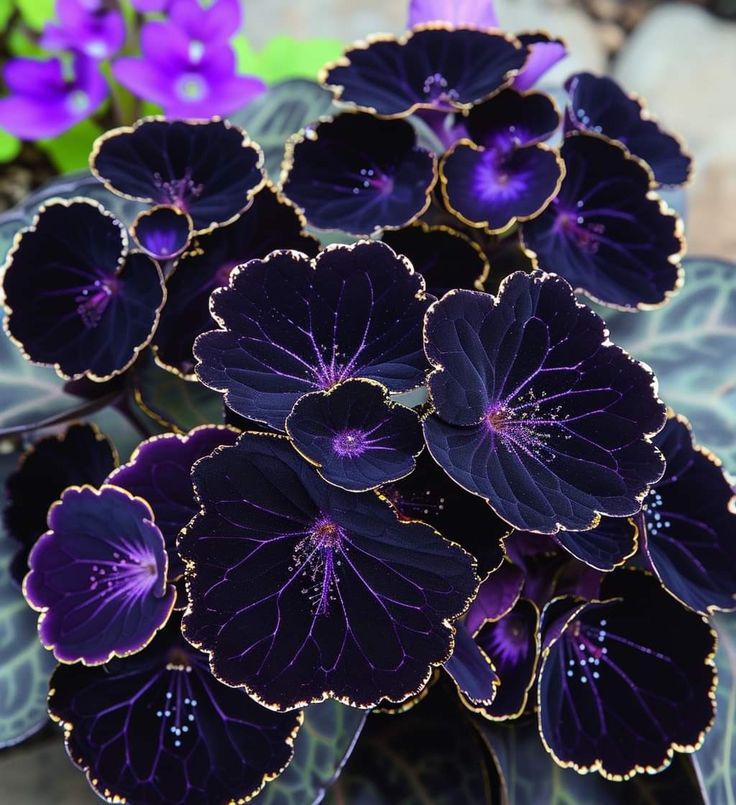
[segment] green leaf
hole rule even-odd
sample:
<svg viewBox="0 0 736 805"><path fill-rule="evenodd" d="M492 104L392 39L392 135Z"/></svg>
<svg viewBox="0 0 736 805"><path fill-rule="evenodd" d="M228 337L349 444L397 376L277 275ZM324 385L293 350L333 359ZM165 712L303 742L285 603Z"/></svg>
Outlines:
<svg viewBox="0 0 736 805"><path fill-rule="evenodd" d="M20 140L4 130L0 130L0 162L8 162L14 159L18 154L20 152L21 144Z"/></svg>
<svg viewBox="0 0 736 805"><path fill-rule="evenodd" d="M209 389L199 382L186 380L158 366L154 361L151 355L148 351L135 366L134 381L136 401L145 414L163 427L184 433L200 425L222 423L224 415L223 399L222 395Z"/></svg>
<svg viewBox="0 0 736 805"><path fill-rule="evenodd" d="M693 762L708 805L734 805L736 799L736 615L718 614L714 619L719 639L716 660L719 682L717 690L717 715L713 726L700 750L693 755Z"/></svg>
<svg viewBox="0 0 736 805"><path fill-rule="evenodd" d="M54 416L78 404L79 400L64 393L63 382L51 368L32 365L2 331L0 337L0 429L31 423Z"/></svg>
<svg viewBox="0 0 736 805"><path fill-rule="evenodd" d="M18 743L41 728L48 720L46 704L49 676L55 664L52 654L44 649L39 641L37 631L37 616L26 603L19 588L10 575L9 565L18 548L5 532L4 526L0 525L0 748ZM0 456L0 508L5 506L5 478L16 466L18 454Z"/></svg>
<svg viewBox="0 0 736 805"><path fill-rule="evenodd" d="M300 39L281 35L271 38L262 50L256 51L244 36L237 37L234 44L238 58L238 68L240 72L261 77L266 83L271 84L291 78L301 78L316 79L322 67L341 56L344 46L340 40L328 38Z"/></svg>
<svg viewBox="0 0 736 805"><path fill-rule="evenodd" d="M74 126L54 139L39 140L37 144L48 153L53 162L62 174L86 169L93 143L102 132L101 128L91 120L84 120Z"/></svg>
<svg viewBox="0 0 736 805"><path fill-rule="evenodd" d="M696 440L717 454L731 474L736 472L736 264L717 260L691 258L685 260L685 284L681 291L660 309L639 313L623 313L597 308L608 324L612 341L625 348L632 356L649 364L658 376L660 397L677 412L685 415L691 420Z"/></svg>
<svg viewBox="0 0 736 805"><path fill-rule="evenodd" d="M454 691L436 684L425 699L405 713L398 715L371 714L354 751L340 776L325 797L326 805L453 805L464 803L475 805L489 805L498 803L498 777L492 757L468 719L468 711L463 708Z"/></svg>
<svg viewBox="0 0 736 805"><path fill-rule="evenodd" d="M15 3L24 21L27 25L35 30L41 30L45 23L55 18L55 0L15 0Z"/></svg>
<svg viewBox="0 0 736 805"><path fill-rule="evenodd" d="M278 180L286 140L306 125L315 121L321 116L335 112L330 94L315 82L302 79L292 79L275 85L242 109L229 117L232 122L246 129L251 138L258 142L264 150L267 170L272 179Z"/></svg>
<svg viewBox="0 0 736 805"><path fill-rule="evenodd" d="M684 803L698 805L702 802L689 756L676 755L670 767L656 776L640 775L627 782L619 783L607 781L594 771L584 775L570 769L564 769L557 765L543 747L534 717L505 724L477 720L476 725L493 752L504 779L504 801L510 805L633 805L660 805L664 803Z"/></svg>
<svg viewBox="0 0 736 805"><path fill-rule="evenodd" d="M14 6L13 0L0 0L0 29L5 29L9 19L12 14Z"/></svg>
<svg viewBox="0 0 736 805"><path fill-rule="evenodd" d="M295 754L287 769L278 777L267 785L261 793L251 801L258 805L307 805L321 801L324 792L338 774L357 741L367 716L367 712L346 706L332 700L306 707L304 722L295 741Z"/></svg>

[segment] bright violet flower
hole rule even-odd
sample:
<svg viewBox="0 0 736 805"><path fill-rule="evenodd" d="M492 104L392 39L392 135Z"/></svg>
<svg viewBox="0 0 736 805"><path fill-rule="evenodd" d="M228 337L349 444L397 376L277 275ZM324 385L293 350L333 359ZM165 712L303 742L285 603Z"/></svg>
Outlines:
<svg viewBox="0 0 736 805"><path fill-rule="evenodd" d="M239 0L217 0L204 8L199 0L174 0L170 4L167 15L169 20L176 25L192 39L210 46L227 43L229 39L237 33L240 28L242 20L242 14Z"/></svg>
<svg viewBox="0 0 736 805"><path fill-rule="evenodd" d="M236 75L236 59L233 49L219 44L213 48L207 48L200 40L193 40L174 23L151 20L144 25L141 32L141 46L143 57L124 57L116 60L112 67L115 78L136 95L163 106L167 117L196 118L227 114L241 107L265 89L265 85L259 78Z"/></svg>
<svg viewBox="0 0 736 805"><path fill-rule="evenodd" d="M102 0L57 0L55 8L58 22L46 23L40 43L46 49L52 51L74 50L83 53L93 59L98 60L108 59L122 48L126 37L125 22L121 12Z"/></svg>
<svg viewBox="0 0 736 805"><path fill-rule="evenodd" d="M55 137L91 115L100 105L108 93L107 83L95 61L80 53L74 56L71 62L58 58L43 60L23 58L11 59L4 67L4 80L11 92L10 96L0 100L0 126L21 139L32 140Z"/></svg>
<svg viewBox="0 0 736 805"><path fill-rule="evenodd" d="M136 11L140 13L162 13L166 12L170 4L170 0L131 0L131 4Z"/></svg>

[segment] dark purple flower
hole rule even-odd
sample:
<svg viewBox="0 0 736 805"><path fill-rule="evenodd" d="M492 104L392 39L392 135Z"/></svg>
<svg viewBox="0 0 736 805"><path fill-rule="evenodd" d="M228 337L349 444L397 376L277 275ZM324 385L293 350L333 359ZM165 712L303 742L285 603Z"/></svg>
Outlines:
<svg viewBox="0 0 736 805"><path fill-rule="evenodd" d="M3 68L3 76L11 95L0 100L0 126L20 139L33 140L55 137L91 115L96 111L108 94L107 83L96 62L78 52L69 63L60 58L41 60L22 58L10 59Z"/></svg>
<svg viewBox="0 0 736 805"><path fill-rule="evenodd" d="M506 615L516 604L521 594L524 583L524 574L520 568L507 560L480 584L477 596L471 605L465 619L465 625L471 634L475 634L481 627L486 620L498 621Z"/></svg>
<svg viewBox="0 0 736 805"><path fill-rule="evenodd" d="M541 143L554 132L560 121L553 100L541 93L522 94L508 88L472 109L464 122L470 139L463 139L453 145L443 159L441 165L442 193L448 208L465 222L473 226L482 226L495 234L503 232L516 222L533 218L543 211L557 193L564 174L564 166L558 152Z"/></svg>
<svg viewBox="0 0 736 805"><path fill-rule="evenodd" d="M202 42L192 39L173 22L149 21L144 24L141 33L142 57L120 57L112 65L113 76L124 86L139 97L161 105L168 117L188 119L225 115L245 105L265 89L265 85L259 78L237 75L235 54L232 48L224 44L207 47Z"/></svg>
<svg viewBox="0 0 736 805"><path fill-rule="evenodd" d="M62 662L83 662L90 665L105 663L113 656L124 656L139 651L167 621L174 605L176 591L166 580L168 563L163 537L153 522L153 514L145 502L116 487L104 486L99 490L84 486L68 488L48 515L49 530L36 542L29 556L30 573L24 579L24 593L30 605L40 611L39 634L42 642Z"/></svg>
<svg viewBox="0 0 736 805"><path fill-rule="evenodd" d="M568 95L566 123L569 128L595 132L620 142L632 153L646 161L659 184L671 186L683 184L689 180L692 169L692 159L685 151L682 142L674 135L664 130L651 117L638 97L626 94L614 80L605 76L598 77L589 73L577 73L569 78L565 85Z"/></svg>
<svg viewBox="0 0 736 805"><path fill-rule="evenodd" d="M192 219L187 213L176 207L162 205L158 205L139 213L131 227L131 234L142 249L156 260L169 260L176 257L182 253L189 243L193 227Z"/></svg>
<svg viewBox="0 0 736 805"><path fill-rule="evenodd" d="M97 794L111 801L124 801L141 805L210 805L227 802L244 802L284 768L293 754L292 745L303 716L299 710L288 714L271 712L253 701L244 691L225 686L210 674L206 656L192 648L181 636L179 619L175 617L144 650L123 660L112 660L101 668L59 665L50 682L49 708L52 718L65 726L65 739L69 756L86 774Z"/></svg>
<svg viewBox="0 0 736 805"><path fill-rule="evenodd" d="M263 156L259 147L250 140L245 132L227 121L219 120L193 122L169 121L159 118L143 118L131 127L123 127L106 132L95 143L90 163L93 173L108 189L121 196L158 205L171 206L190 215L196 235L231 222L249 207L255 195L265 182L262 170Z"/></svg>
<svg viewBox="0 0 736 805"><path fill-rule="evenodd" d="M500 681L493 664L486 653L473 638L463 622L458 622L455 627L455 637L453 653L443 666L455 683L461 696L470 703L472 708L489 706L496 698Z"/></svg>
<svg viewBox="0 0 736 805"><path fill-rule="evenodd" d="M416 457L423 450L424 444L419 416L413 410L391 401L387 388L375 382L363 379L350 379L326 391L318 391L305 395L298 400L286 420L285 429L299 453L316 467L320 476L330 483L353 492L366 491L408 475L414 470Z"/></svg>
<svg viewBox="0 0 736 805"><path fill-rule="evenodd" d="M410 0L407 27L412 28L429 23L445 24L455 28L468 27L482 29L500 28L500 24L492 0ZM521 91L529 89L550 69L567 55L567 48L562 40L553 38L543 33L519 33L518 38L521 43L529 48L528 58L513 80L512 86Z"/></svg>
<svg viewBox="0 0 736 805"><path fill-rule="evenodd" d="M401 519L409 521L420 520L431 525L446 538L460 545L476 558L479 575L484 578L498 568L503 560L502 540L511 530L507 523L500 519L485 501L467 493L456 484L439 468L434 460L425 451L418 457L415 470L407 476L382 488L381 493L389 499Z"/></svg>
<svg viewBox="0 0 736 805"><path fill-rule="evenodd" d="M479 584L471 556L443 539L427 524L399 522L391 506L374 493L350 493L326 483L291 447L284 437L245 433L233 447L223 447L194 466L194 486L203 508L179 538L179 549L186 562L189 604L183 623L186 638L209 653L213 673L228 684L244 686L253 697L275 709L289 709L330 697L367 709L383 699L400 703L420 691L430 677L431 667L447 661L452 649L452 623L463 613Z"/></svg>
<svg viewBox="0 0 736 805"><path fill-rule="evenodd" d="M430 226L421 220L407 227L384 232L380 239L397 253L407 257L413 266L425 279L428 292L438 297L451 289L460 288L483 290L483 284L490 274L489 262L481 247L464 234L443 225Z"/></svg>
<svg viewBox="0 0 736 805"><path fill-rule="evenodd" d="M689 424L684 418L672 416L654 441L664 455L667 463L664 477L650 490L637 520L642 528L644 548L653 568L666 590L687 606L706 615L718 610L736 610L736 499L732 488L717 458L694 443Z"/></svg>
<svg viewBox="0 0 736 805"><path fill-rule="evenodd" d="M151 507L156 525L163 535L169 559L168 568L168 579L173 580L180 578L184 571L183 563L176 550L176 540L180 531L199 510L192 485L190 473L194 463L221 445L234 443L238 434L235 430L224 426L207 425L197 428L184 435L168 433L153 437L140 444L127 464L120 467L109 476L107 483L123 488L136 497L143 499Z"/></svg>
<svg viewBox="0 0 736 805"><path fill-rule="evenodd" d="M566 137L560 151L567 169L558 195L540 216L522 225L523 242L536 258L539 267L562 275L575 289L604 304L624 309L645 308L661 304L680 285L682 271L679 261L684 245L681 232L681 222L651 190L651 175L638 159L634 158L621 146L594 134L576 132Z"/></svg>
<svg viewBox="0 0 736 805"><path fill-rule="evenodd" d="M100 61L108 59L123 47L126 36L125 21L119 9L104 0L56 0L55 11L58 22L50 22L45 25L39 44L44 48L51 51L77 51L95 60Z"/></svg>
<svg viewBox="0 0 736 805"><path fill-rule="evenodd" d="M417 145L416 131L405 120L382 120L365 113L346 113L309 127L289 142L281 184L282 191L302 209L309 223L321 229L338 229L357 235L367 235L386 227L392 228L406 226L420 216L430 204L430 195L436 181L436 160L433 154Z"/></svg>
<svg viewBox="0 0 736 805"><path fill-rule="evenodd" d="M281 430L297 399L310 391L327 390L352 376L375 380L394 392L407 391L423 384L427 361L421 351L422 318L431 300L425 296L423 279L388 247L378 242L360 242L354 245L329 247L312 260L295 251L278 251L263 260L253 260L231 272L228 287L214 291L210 309L220 328L200 335L194 346L197 376L206 386L224 393L227 405L241 415Z"/></svg>
<svg viewBox="0 0 736 805"><path fill-rule="evenodd" d="M88 484L99 487L117 464L117 455L111 443L93 424L74 424L61 434L48 436L36 442L22 456L17 469L6 479L7 500L3 515L9 534L23 545L14 559L12 570L14 576L20 583L27 572L27 558L33 544L47 529L47 511L68 486Z"/></svg>
<svg viewBox="0 0 736 805"><path fill-rule="evenodd" d="M609 571L622 564L636 552L638 545L638 529L631 518L602 517L598 525L588 531L559 531L554 540L582 562L598 570ZM657 445L656 436L652 441Z"/></svg>
<svg viewBox="0 0 736 805"><path fill-rule="evenodd" d="M198 238L198 248L188 250L177 262L176 269L167 279L167 299L152 345L158 363L178 374L194 379L194 366L193 345L196 337L213 327L208 305L210 294L217 288L226 286L231 270L256 258L264 258L275 249L293 249L312 256L318 252L319 242L304 231L305 222L292 205L269 184L255 195L252 205L233 222Z"/></svg>
<svg viewBox="0 0 736 805"><path fill-rule="evenodd" d="M364 111L387 117L404 117L420 109L450 112L465 110L509 85L526 60L529 51L518 40L498 32L464 29L453 30L442 26L430 25L409 32L399 39L380 37L347 50L343 59L326 69L322 80L340 102Z"/></svg>
<svg viewBox="0 0 736 805"><path fill-rule="evenodd" d="M240 30L242 19L241 0L218 0L204 5L198 0L171 0L167 13L168 20L180 28L190 39L193 44L197 42L209 47L223 46Z"/></svg>
<svg viewBox="0 0 736 805"><path fill-rule="evenodd" d="M429 452L458 485L488 500L497 513L515 528L546 533L593 528L600 512L621 517L637 513L649 485L661 478L664 460L648 438L662 428L666 411L654 392L652 372L608 341L603 320L577 301L569 285L557 276L516 272L502 282L498 297L471 291L452 291L431 307L425 322L426 355L435 368L429 377L430 396L436 412L423 422Z"/></svg>
<svg viewBox="0 0 736 805"><path fill-rule="evenodd" d="M538 633L539 612L535 604L525 599L520 599L510 611L497 620L485 619L474 633L474 641L489 658L498 675L500 682L496 697L489 704L474 708L486 718L493 720L513 719L521 715L526 709L530 691L534 684L539 653Z"/></svg>
<svg viewBox="0 0 736 805"><path fill-rule="evenodd" d="M545 746L559 764L583 771L597 771L608 779L621 780L642 772L655 773L669 764L675 751L694 751L700 744L713 719L716 677L713 659L715 652L715 634L703 617L682 607L667 594L656 579L636 570L620 570L606 576L600 593L604 601L572 606L572 599L557 599L544 610L542 618L542 660L538 688L539 725Z"/></svg>
<svg viewBox="0 0 736 805"><path fill-rule="evenodd" d="M7 315L4 322L7 332L33 362L54 366L63 377L75 379L85 375L93 380L105 380L124 371L151 337L165 299L163 280L158 265L146 255L128 249L128 235L124 226L96 202L88 199L51 200L41 209L30 228L24 230L9 255L3 282Z"/></svg>

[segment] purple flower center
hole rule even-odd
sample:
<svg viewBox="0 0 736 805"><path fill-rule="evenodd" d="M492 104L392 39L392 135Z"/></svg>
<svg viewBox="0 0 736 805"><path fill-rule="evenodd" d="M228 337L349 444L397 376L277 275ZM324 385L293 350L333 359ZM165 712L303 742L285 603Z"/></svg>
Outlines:
<svg viewBox="0 0 736 805"><path fill-rule="evenodd" d="M518 198L527 188L527 182L528 176L524 173L512 173L508 171L504 160L501 154L495 151L487 151L481 160L475 174L474 188L482 200L512 200Z"/></svg>
<svg viewBox="0 0 736 805"><path fill-rule="evenodd" d="M99 323L106 309L114 295L118 293L120 286L119 280L115 277L95 280L93 284L82 289L75 299L77 306L77 311L85 327L89 329L95 328Z"/></svg>
<svg viewBox="0 0 736 805"><path fill-rule="evenodd" d="M339 456L345 458L353 458L361 456L367 450L368 442L365 433L359 429L347 429L336 434L332 440L332 447L334 452Z"/></svg>
<svg viewBox="0 0 736 805"><path fill-rule="evenodd" d="M356 184L352 192L356 194L360 193L362 189L376 189L382 196L390 196L394 190L394 177L380 170L372 168L361 168L359 172L356 176Z"/></svg>
<svg viewBox="0 0 736 805"><path fill-rule="evenodd" d="M184 74L178 78L175 84L175 94L179 100L187 102L197 102L203 100L208 94L208 86L206 80L198 73L190 72Z"/></svg>
<svg viewBox="0 0 736 805"><path fill-rule="evenodd" d="M584 215L566 210L560 210L555 225L555 230L564 236L573 240L580 249L594 256L598 251L606 232L605 224L588 222ZM578 201L578 207L582 207L584 202Z"/></svg>
<svg viewBox="0 0 736 805"><path fill-rule="evenodd" d="M296 545L293 556L293 563L289 570L298 574L303 573L305 584L300 590L309 600L315 615L328 615L331 603L337 598L337 570L341 564L340 555L344 550L344 532L328 515L320 515L304 538Z"/></svg>
<svg viewBox="0 0 736 805"><path fill-rule="evenodd" d="M567 630L567 661L566 676L570 678L577 676L582 684L593 683L600 677L599 668L601 661L606 662L605 656L608 650L605 644L607 636L607 622L604 618L599 621L598 627L587 626L578 621L574 622Z"/></svg>
<svg viewBox="0 0 736 805"><path fill-rule="evenodd" d="M87 92L80 89L78 89L71 92L66 99L66 106L69 111L74 114L86 112L90 105L90 98Z"/></svg>
<svg viewBox="0 0 736 805"><path fill-rule="evenodd" d="M422 88L426 101L440 105L447 105L448 109L454 108L450 102L457 100L459 96L456 89L450 87L447 79L440 73L433 73L426 77Z"/></svg>
<svg viewBox="0 0 736 805"><path fill-rule="evenodd" d="M190 674L192 670L191 661L188 655L180 649L174 649L169 654L166 670L170 672L167 688L160 706L155 712L156 717L163 722L162 736L164 741L169 740L175 749L180 749L190 734L197 736L193 725L196 719L198 702L194 695L190 679Z"/></svg>
<svg viewBox="0 0 736 805"><path fill-rule="evenodd" d="M526 658L529 648L529 644L526 624L522 618L512 613L503 618L498 624L492 635L490 653L492 658L504 663L515 664Z"/></svg>
<svg viewBox="0 0 736 805"><path fill-rule="evenodd" d="M642 507L643 514L648 535L662 537L667 530L671 528L671 521L662 515L663 498L657 490L653 487L649 492Z"/></svg>
<svg viewBox="0 0 736 805"><path fill-rule="evenodd" d="M90 582L90 590L97 592L98 597L147 597L158 582L158 568L154 554L142 547L130 544L122 538L116 543L122 546L122 551L114 551L112 560L98 560L91 565Z"/></svg>
<svg viewBox="0 0 736 805"><path fill-rule="evenodd" d="M185 200L189 197L197 197L203 192L203 185L195 183L191 178L191 174L188 170L183 177L176 179L164 180L160 173L154 173L154 182L159 191L159 196L157 200L159 203L171 205L186 211L187 205Z"/></svg>

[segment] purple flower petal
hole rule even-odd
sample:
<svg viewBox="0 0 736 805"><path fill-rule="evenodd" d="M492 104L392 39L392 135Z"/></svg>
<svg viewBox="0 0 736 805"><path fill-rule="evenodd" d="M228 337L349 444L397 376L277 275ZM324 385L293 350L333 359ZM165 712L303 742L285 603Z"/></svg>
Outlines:
<svg viewBox="0 0 736 805"><path fill-rule="evenodd" d="M279 251L262 260L254 260L231 273L229 286L213 292L211 310L221 329L201 334L194 345L198 377L206 386L225 393L226 404L238 414L281 429L296 400L307 392L329 389L350 377L367 377L396 392L414 389L423 383L426 364L421 348L421 320L430 301L424 294L423 280L387 246L377 242L361 242L352 246L336 246L322 252L312 261L299 252Z"/></svg>
<svg viewBox="0 0 736 805"><path fill-rule="evenodd" d="M504 561L502 565L487 577L478 590L478 595L469 608L465 621L465 625L471 634L475 634L481 627L486 620L497 621L507 614L515 605L519 598L524 584L524 574L517 566L508 561Z"/></svg>
<svg viewBox="0 0 736 805"><path fill-rule="evenodd" d="M194 495L190 473L194 463L221 445L234 443L238 433L228 427L215 425L196 428L186 435L168 434L153 437L141 443L128 463L115 470L107 479L107 483L123 488L135 496L144 500L152 509L155 521L164 538L169 558L168 579L177 580L184 572L183 563L175 548L177 538L181 530L197 512L199 507Z"/></svg>
<svg viewBox="0 0 736 805"><path fill-rule="evenodd" d="M53 718L67 726L65 737L68 754L76 765L86 772L94 790L104 799L151 805L206 805L229 802L243 802L279 773L292 757L292 745L303 715L298 711L287 714L273 713L254 702L244 691L225 686L210 674L206 656L190 646L181 636L179 619L174 617L164 630L141 652L132 657L111 662L101 668L85 668L79 665L59 666L51 679L49 706Z"/></svg>
<svg viewBox="0 0 736 805"><path fill-rule="evenodd" d="M24 581L24 593L30 605L42 613L39 619L39 635L44 645L62 662L83 662L90 665L104 663L114 656L123 656L139 651L166 622L172 610L176 594L174 587L166 584L167 560L163 537L152 521L152 512L144 502L115 487L103 486L99 491L87 486L68 488L48 515L49 530L36 543L29 557L30 571Z"/></svg>
<svg viewBox="0 0 736 805"><path fill-rule="evenodd" d="M651 191L651 176L639 160L633 158L619 145L593 134L575 133L565 139L560 152L567 170L558 195L540 216L522 226L523 243L534 254L540 267L563 276L574 288L605 304L627 310L662 304L681 282L680 256L684 246L680 220Z"/></svg>
<svg viewBox="0 0 736 805"><path fill-rule="evenodd" d="M414 470L416 457L422 452L424 445L419 417L413 410L392 402L386 388L372 381L351 378L325 392L319 391L305 395L298 400L286 420L286 431L299 453L315 466L321 477L341 488L355 492L366 491L408 475Z"/></svg>
<svg viewBox="0 0 736 805"><path fill-rule="evenodd" d="M407 27L410 28L430 22L445 22L457 27L468 26L482 28L499 28L499 22L492 0L410 0Z"/></svg>
<svg viewBox="0 0 736 805"><path fill-rule="evenodd" d="M567 56L567 49L563 40L552 38L545 34L539 33L524 33L518 35L518 39L529 48L529 57L521 70L514 80L511 86L520 91L524 91L533 87L545 73Z"/></svg>
<svg viewBox="0 0 736 805"><path fill-rule="evenodd" d="M204 8L201 3L190 0L172 0L168 12L168 19L183 30L191 40L197 41L209 46L222 45L237 33L241 25L242 15L240 0L216 0Z"/></svg>
<svg viewBox="0 0 736 805"><path fill-rule="evenodd" d="M41 46L49 50L74 50L96 60L107 60L124 46L126 35L125 22L121 12L105 5L104 0L96 0L92 3L85 0L57 0L55 8L59 23L52 22L46 24L40 42Z"/></svg>
<svg viewBox="0 0 736 805"><path fill-rule="evenodd" d="M128 235L122 224L95 201L75 199L68 201L52 201L42 208L31 227L24 231L9 255L3 285L8 315L6 322L7 331L34 362L53 366L65 377L75 379L85 375L94 380L107 379L124 371L151 337L166 297L159 266L145 254L128 251Z"/></svg>
<svg viewBox="0 0 736 805"><path fill-rule="evenodd" d="M189 243L192 230L192 221L188 214L174 207L163 205L157 205L138 214L131 227L131 233L136 241L143 250L156 260L170 260L182 253Z"/></svg>
<svg viewBox="0 0 736 805"><path fill-rule="evenodd" d="M682 418L672 417L653 441L664 454L667 464L664 476L650 491L638 520L643 525L644 547L654 570L667 591L688 607L707 615L717 610L736 610L736 511L733 490L716 457L694 444L689 424Z"/></svg>
<svg viewBox="0 0 736 805"><path fill-rule="evenodd" d="M539 653L537 638L539 611L533 602L521 598L509 613L496 620L485 620L474 634L474 641L490 659L496 669L500 682L496 697L492 702L477 709L484 717L493 720L504 720L519 717L526 709L530 691L534 684Z"/></svg>
<svg viewBox="0 0 736 805"><path fill-rule="evenodd" d="M682 607L664 592L656 579L634 570L619 570L607 576L601 589L604 600L577 607L550 624L547 609L543 614L544 649L538 688L539 724L545 746L559 763L584 771L597 771L608 779L621 780L645 771L653 773L668 766L674 751L691 751L699 746L714 717L716 675L714 666L715 634L703 617Z"/></svg>
<svg viewBox="0 0 736 805"><path fill-rule="evenodd" d="M366 709L385 699L401 702L418 692L428 681L432 666L448 661L452 644L451 625L475 594L478 582L471 557L422 523L400 523L389 505L373 493L348 493L324 482L283 437L245 433L233 447L222 448L197 464L192 475L202 510L179 539L179 549L187 564L187 586L190 599L183 626L186 639L210 652L213 673L230 685L243 685L250 694L274 709L289 709L330 697Z"/></svg>
<svg viewBox="0 0 736 805"><path fill-rule="evenodd" d="M439 28L427 28L410 32L400 39L380 38L347 50L343 59L327 70L323 82L341 102L365 111L384 116L406 116L419 109L431 109L448 112L462 110L489 97L510 83L526 59L527 51L518 40L501 34L468 29L450 30Z"/></svg>
<svg viewBox="0 0 736 805"><path fill-rule="evenodd" d="M290 203L274 190L270 184L255 195L252 205L232 223L224 227L219 227L198 239L201 248L187 251L178 261L175 272L167 278L167 301L152 343L158 362L173 371L194 379L194 366L193 345L196 337L213 327L208 305L210 294L217 288L226 286L232 269L255 258L263 258L276 249L293 249L314 257L319 247L317 240L304 232L305 221Z"/></svg>
<svg viewBox="0 0 736 805"><path fill-rule="evenodd" d="M463 623L457 622L455 629L455 641L452 656L442 665L455 683L461 696L469 702L473 708L490 705L494 700L498 692L499 678L486 652L479 646Z"/></svg>
<svg viewBox="0 0 736 805"><path fill-rule="evenodd" d="M92 158L92 171L112 191L124 196L178 208L191 217L196 233L200 233L233 220L249 206L255 193L263 186L262 153L242 130L223 120L193 122L167 121L160 118L144 118L134 125L109 131L97 140Z"/></svg>
<svg viewBox="0 0 736 805"><path fill-rule="evenodd" d="M639 98L627 95L615 81L608 77L598 77L588 73L578 73L569 78L565 86L568 93L567 125L572 128L597 132L616 140L649 164L659 184L673 186L684 184L689 180L692 169L692 158L685 152L682 142L674 135L661 128L656 121L652 119Z"/></svg>
<svg viewBox="0 0 736 805"><path fill-rule="evenodd" d="M558 277L517 272L503 281L498 297L469 291L453 291L431 307L425 323L426 353L435 370L429 376L430 396L437 412L424 421L425 436L431 455L460 486L486 499L501 517L517 528L547 533L592 528L597 522L597 512L622 517L639 512L641 498L662 475L663 459L647 438L663 427L665 410L654 391L651 371L608 342L603 320L576 300L570 286Z"/></svg>
<svg viewBox="0 0 736 805"><path fill-rule="evenodd" d="M421 215L429 205L431 192L436 180L436 160L430 152L417 146L415 130L405 120L381 120L365 113L345 114L309 127L290 143L281 184L284 193L303 210L308 222L321 229L339 229L357 235L369 235L380 228L405 226Z"/></svg>

